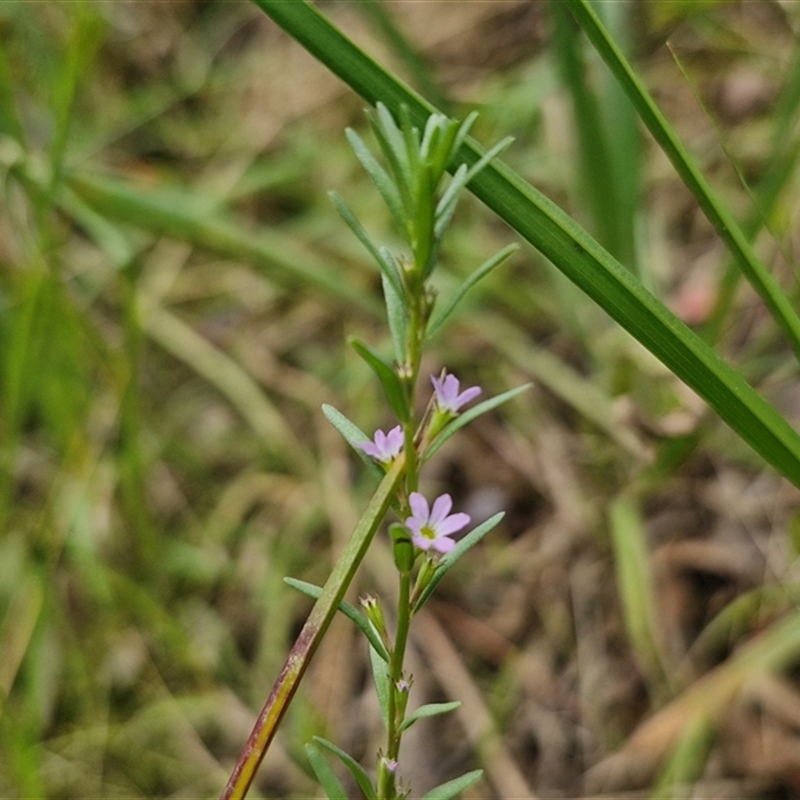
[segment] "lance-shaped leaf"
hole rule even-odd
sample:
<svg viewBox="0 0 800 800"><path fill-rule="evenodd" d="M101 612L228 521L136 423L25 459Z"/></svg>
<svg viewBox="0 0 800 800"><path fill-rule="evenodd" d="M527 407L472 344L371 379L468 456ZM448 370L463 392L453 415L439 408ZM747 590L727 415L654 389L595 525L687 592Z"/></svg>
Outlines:
<svg viewBox="0 0 800 800"><path fill-rule="evenodd" d="M313 739L315 743L323 747L338 757L349 770L355 779L359 787L367 800L377 800L376 791L367 773L356 760L345 751L323 738L315 735Z"/></svg>
<svg viewBox="0 0 800 800"><path fill-rule="evenodd" d="M450 800L458 796L482 777L484 771L479 769L465 774L460 777L442 784L424 795L420 800Z"/></svg>
<svg viewBox="0 0 800 800"><path fill-rule="evenodd" d="M383 274L382 281L387 313L387 318L393 343L396 361L401 364L406 362L406 345L407 313L406 306L401 295L398 295L392 283ZM382 250L383 255L388 258L393 258L389 252Z"/></svg>
<svg viewBox="0 0 800 800"><path fill-rule="evenodd" d="M436 716L454 711L463 704L459 701L450 702L426 704L418 708L404 719L399 729L402 732L409 728L417 721L421 719Z"/></svg>
<svg viewBox="0 0 800 800"><path fill-rule="evenodd" d="M409 417L409 412L403 387L395 371L389 363L362 341L354 337L350 337L349 343L371 368L381 384L392 409L399 420L406 421Z"/></svg>
<svg viewBox="0 0 800 800"><path fill-rule="evenodd" d="M369 652L374 682L384 725L387 729L389 724L390 704L390 694L393 690L390 677L389 664L384 660L380 656L372 647Z"/></svg>
<svg viewBox="0 0 800 800"><path fill-rule="evenodd" d="M327 797L331 800L349 800L347 793L338 778L322 753L314 744L309 743L305 745L305 751L308 759L315 774Z"/></svg>
<svg viewBox="0 0 800 800"><path fill-rule="evenodd" d="M446 425L425 451L424 458L425 463L440 449L442 445L460 429L476 418L510 400L530 388L532 384L526 384L486 400L458 416Z"/></svg>
<svg viewBox="0 0 800 800"><path fill-rule="evenodd" d="M385 254L373 243L368 234L361 224L338 193L331 191L329 195L343 219L372 256L384 277L389 281L399 297L403 296L402 282L394 260L386 258Z"/></svg>
<svg viewBox="0 0 800 800"><path fill-rule="evenodd" d="M357 158L373 180L373 182L383 198L398 228L402 232L406 225L406 214L402 198L396 185L382 166L377 161L370 150L355 131L349 128L344 132Z"/></svg>
<svg viewBox="0 0 800 800"><path fill-rule="evenodd" d="M370 441L370 437L365 434L362 430L334 407L328 404L322 404L322 410L325 416L346 440L361 459L375 476L382 477L383 473L373 459L368 456L358 445L362 443Z"/></svg>
<svg viewBox="0 0 800 800"><path fill-rule="evenodd" d="M380 657L389 663L389 655L385 646L376 632L364 615L354 606L343 599L338 606L338 610L354 623L365 636ZM289 577L284 577L284 582L312 599L318 599L322 593L322 587L297 579Z"/></svg>
<svg viewBox="0 0 800 800"><path fill-rule="evenodd" d="M496 267L504 261L514 252L518 249L518 245L512 244L501 250L478 267L461 285L445 304L434 311L426 332L426 339L434 336L453 312L472 287Z"/></svg>
<svg viewBox="0 0 800 800"><path fill-rule="evenodd" d="M475 545L500 523L504 516L504 512L499 512L478 526L457 542L455 548L442 557L429 582L420 595L413 608L413 613L417 613L447 573L464 554Z"/></svg>
<svg viewBox="0 0 800 800"><path fill-rule="evenodd" d="M412 165L410 159L415 156L418 162L418 142L415 151L409 148L409 141L405 131L401 132L392 116L383 104L377 103L377 114L368 113L367 117L376 139L386 159L401 197L404 208L407 216L412 204ZM405 237L408 232L405 228L400 230Z"/></svg>

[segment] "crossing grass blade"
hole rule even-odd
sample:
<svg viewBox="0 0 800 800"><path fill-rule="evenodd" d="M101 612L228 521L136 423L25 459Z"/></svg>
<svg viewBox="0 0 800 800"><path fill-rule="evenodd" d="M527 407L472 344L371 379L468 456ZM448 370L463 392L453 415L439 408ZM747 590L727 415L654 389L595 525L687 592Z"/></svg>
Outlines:
<svg viewBox="0 0 800 800"><path fill-rule="evenodd" d="M472 180L469 189L539 251L700 396L748 444L787 479L800 487L800 435L745 380L657 299L557 205L497 159ZM304 0L288 3L277 0L253 0L271 18L372 105L380 101L398 118L404 105L415 124L421 126L435 109L352 43L316 9ZM474 165L484 153L474 140L466 140L459 154L459 160Z"/></svg>

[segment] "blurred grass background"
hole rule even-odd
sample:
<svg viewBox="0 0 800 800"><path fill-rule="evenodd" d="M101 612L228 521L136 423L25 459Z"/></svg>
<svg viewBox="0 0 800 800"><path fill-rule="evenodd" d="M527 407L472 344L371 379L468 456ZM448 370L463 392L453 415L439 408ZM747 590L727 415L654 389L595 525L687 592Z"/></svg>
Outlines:
<svg viewBox="0 0 800 800"><path fill-rule="evenodd" d="M345 125L364 129L363 104L246 2L7 3L0 6L0 360L0 795L11 798L204 797L218 794L309 606L282 582L286 574L321 584L374 486L319 411L330 402L368 430L390 424L378 387L345 341L352 333L388 352L377 275L327 198L329 188L340 192L376 237L397 246L375 193L344 140ZM467 429L428 467L426 486L451 492L476 521L506 508L506 523L447 580L419 626L412 653L416 699L464 699L460 715L414 727L401 768L417 792L477 764L487 772L468 797L796 797L800 792L800 712L795 651L786 654L782 674L764 674L765 648L788 638L772 623L795 604L800 526L796 490L766 470L681 384L531 250L523 249L483 283L427 356L430 373L446 367L492 395L532 379L535 389ZM485 144L515 135L504 160L561 204L795 422L799 416L796 367L778 331L750 290L740 287L707 220L646 136L558 1L479 3L325 3L322 8L353 37L451 114L481 111L474 135ZM783 2L667 2L596 4L664 110L796 301L799 7ZM379 744L362 643L342 621L334 625L260 774L256 797L315 797L301 745L318 732L369 760ZM477 202L464 198L436 277L444 289L513 238ZM392 597L391 561L384 541L376 544L354 590Z"/></svg>

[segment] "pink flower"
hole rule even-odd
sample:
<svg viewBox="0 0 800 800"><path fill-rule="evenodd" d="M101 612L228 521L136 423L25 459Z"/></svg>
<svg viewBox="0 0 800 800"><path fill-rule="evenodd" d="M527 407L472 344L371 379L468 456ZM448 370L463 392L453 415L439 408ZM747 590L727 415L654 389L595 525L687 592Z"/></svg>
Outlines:
<svg viewBox="0 0 800 800"><path fill-rule="evenodd" d="M411 531L413 544L422 550L427 551L432 548L440 553L449 553L455 546L455 541L450 537L465 527L471 520L470 516L463 512L449 515L452 505L450 494L442 494L434 502L431 510L427 501L420 493L412 492L409 498L412 516L405 520L405 526Z"/></svg>
<svg viewBox="0 0 800 800"><path fill-rule="evenodd" d="M480 387L474 386L459 393L460 382L454 375L445 373L443 378L431 377L435 392L436 403L439 409L452 415L456 415L460 408L478 396L482 391Z"/></svg>
<svg viewBox="0 0 800 800"><path fill-rule="evenodd" d="M388 434L384 434L382 430L377 430L374 437L374 442L369 441L356 445L370 456L383 463L390 463L398 455L402 448L404 443L404 435L401 426L399 425L389 431Z"/></svg>

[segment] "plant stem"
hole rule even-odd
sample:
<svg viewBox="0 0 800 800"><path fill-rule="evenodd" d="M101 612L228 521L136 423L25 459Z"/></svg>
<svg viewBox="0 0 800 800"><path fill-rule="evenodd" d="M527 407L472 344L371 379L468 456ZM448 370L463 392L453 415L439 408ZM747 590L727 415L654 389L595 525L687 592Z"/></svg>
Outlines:
<svg viewBox="0 0 800 800"><path fill-rule="evenodd" d="M246 795L256 771L268 748L318 644L329 625L380 523L387 513L404 474L405 460L401 453L383 479L351 537L341 557L335 566L288 656L285 664L259 716L221 796L221 800L242 800Z"/></svg>
<svg viewBox="0 0 800 800"><path fill-rule="evenodd" d="M410 593L411 589L411 572L400 572L397 630L391 656L389 680L387 746L385 759L389 762L398 762L402 733L400 729L404 715L404 708L399 708L397 700L400 682L403 676L404 656L408 639L411 613ZM394 772L384 767L379 769L378 800L396 800L395 776Z"/></svg>

